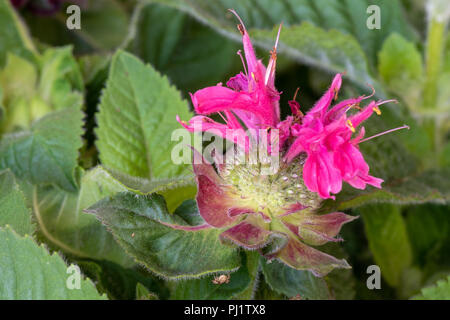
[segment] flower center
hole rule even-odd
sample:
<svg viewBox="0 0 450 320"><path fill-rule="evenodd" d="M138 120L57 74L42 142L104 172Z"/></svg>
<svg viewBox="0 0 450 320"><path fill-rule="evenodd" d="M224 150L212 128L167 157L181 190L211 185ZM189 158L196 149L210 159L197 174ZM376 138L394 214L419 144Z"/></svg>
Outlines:
<svg viewBox="0 0 450 320"><path fill-rule="evenodd" d="M264 174L270 166L260 163L252 164L250 163L226 164L221 174L226 183L232 186L233 192L251 206L257 212L262 212L271 218L276 217L285 213L293 206L297 204L308 207L311 209L317 209L320 205L321 200L317 193L309 191L307 187L303 184L302 170L305 157L300 157L288 164L283 162L277 172L273 174Z"/></svg>

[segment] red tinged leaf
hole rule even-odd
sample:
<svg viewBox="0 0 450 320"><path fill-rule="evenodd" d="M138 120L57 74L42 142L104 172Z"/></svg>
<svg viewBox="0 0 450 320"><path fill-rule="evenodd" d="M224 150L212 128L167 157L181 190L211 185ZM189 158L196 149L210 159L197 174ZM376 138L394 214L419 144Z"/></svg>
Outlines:
<svg viewBox="0 0 450 320"><path fill-rule="evenodd" d="M291 238L286 246L276 254L276 257L294 269L303 270L310 270L315 275L320 277L324 276L330 272L335 268L351 268L349 264L343 259L338 259L306 245Z"/></svg>
<svg viewBox="0 0 450 320"><path fill-rule="evenodd" d="M330 241L340 241L343 239L335 238L339 232L343 224L352 221L358 217L347 215L340 212L336 212L324 215L318 215L305 212L300 212L286 217L282 219L283 223L303 241L311 245L322 245Z"/></svg>
<svg viewBox="0 0 450 320"><path fill-rule="evenodd" d="M276 238L281 238L279 237L288 238L285 234L268 230L269 224L265 222L261 216L253 215L254 216L249 216L243 221L220 234L220 239L225 242L228 241L236 244L251 250L262 248L270 243Z"/></svg>

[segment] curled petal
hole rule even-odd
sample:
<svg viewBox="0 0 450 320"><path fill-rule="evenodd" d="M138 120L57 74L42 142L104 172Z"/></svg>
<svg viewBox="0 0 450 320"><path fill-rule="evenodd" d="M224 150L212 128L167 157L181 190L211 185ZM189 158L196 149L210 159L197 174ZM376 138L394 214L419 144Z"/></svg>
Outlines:
<svg viewBox="0 0 450 320"><path fill-rule="evenodd" d="M380 189L381 187L382 182L384 182L384 180L379 178L374 177L367 174L368 175L358 175L350 179L346 180L352 187L359 189L365 189L367 183L375 187Z"/></svg>

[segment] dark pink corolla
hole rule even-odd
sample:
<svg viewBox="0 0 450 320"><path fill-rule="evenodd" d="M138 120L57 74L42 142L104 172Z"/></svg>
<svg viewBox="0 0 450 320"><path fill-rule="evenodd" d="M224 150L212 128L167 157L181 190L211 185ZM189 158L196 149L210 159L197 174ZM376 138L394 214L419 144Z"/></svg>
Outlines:
<svg viewBox="0 0 450 320"><path fill-rule="evenodd" d="M216 161L216 168L204 160L200 163L194 162L193 166L198 186L197 201L199 211L206 223L203 227L211 227L224 229L220 236L222 241L236 244L251 250L258 250L269 259L277 258L293 268L311 270L315 275L323 276L335 268L350 268L345 260L336 258L311 247L322 245L330 241L341 241L337 236L343 224L356 218L339 212L322 215L316 214L322 200L340 192L343 180L355 188L364 189L367 184L380 188L383 180L369 175L369 167L358 147L364 135L363 126L356 137L352 137L358 126L375 112L380 113L378 106L385 102L371 102L361 110L359 105L366 97L348 99L331 106L337 95L342 82L341 74L336 75L330 87L313 108L304 115L296 101L290 101L293 115L280 121L279 98L280 94L275 87L276 50L279 32L267 68L256 57L247 31L240 20L239 29L242 33L245 58L244 71L229 80L226 87L219 85L202 89L191 95L196 114L188 123L178 120L185 128L192 132L214 129L217 135L232 141L248 154L266 131L278 130L278 148L272 149L272 139L267 146L270 154L272 150L281 151L281 161L278 171L269 175L261 174L267 163L253 163L241 162L223 163ZM215 122L207 116L216 113L220 114L225 123ZM356 109L360 111L351 115L347 112ZM234 132L230 139L229 131Z"/></svg>

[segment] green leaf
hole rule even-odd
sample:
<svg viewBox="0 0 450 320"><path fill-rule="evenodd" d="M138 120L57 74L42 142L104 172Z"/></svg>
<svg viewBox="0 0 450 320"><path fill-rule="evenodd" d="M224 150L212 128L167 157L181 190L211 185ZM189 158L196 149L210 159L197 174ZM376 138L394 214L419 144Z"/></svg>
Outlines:
<svg viewBox="0 0 450 320"><path fill-rule="evenodd" d="M327 202L329 205L340 210L357 207L365 204L382 202L386 203L407 204L417 204L430 202L439 203L448 202L450 199L450 183L448 177L450 173L450 169L431 169L421 173L410 172L403 176L399 173L405 169L399 165L392 165L393 168L398 168L398 178L392 177L383 184L381 189L370 187L363 191L355 190L347 186L344 189L336 198L336 203ZM379 152L381 157L384 153L389 160L393 154ZM385 176L372 174L376 176L385 178Z"/></svg>
<svg viewBox="0 0 450 320"><path fill-rule="evenodd" d="M411 206L406 209L406 216L405 220L410 240L418 263L423 266L426 264L428 255L433 253L446 243L450 243L450 216L448 213L448 206L426 204L428 205L416 206Z"/></svg>
<svg viewBox="0 0 450 320"><path fill-rule="evenodd" d="M171 135L173 130L180 127L174 118L178 115L183 119L189 119L190 115L186 102L181 100L179 92L169 84L167 78L162 76L150 66L146 65L130 54L120 51L112 58L109 77L102 98L98 115L97 144L100 154L100 159L105 167L133 176L144 178L149 180L156 179L170 178L184 174L186 170L186 165L175 165L171 158L171 151L176 142L171 141Z"/></svg>
<svg viewBox="0 0 450 320"><path fill-rule="evenodd" d="M108 51L115 49L123 42L127 35L128 31L129 18L123 4L115 0L89 0L86 9L82 13L82 34L79 36L88 42L94 49ZM77 29L75 33L80 33Z"/></svg>
<svg viewBox="0 0 450 320"><path fill-rule="evenodd" d="M141 286L146 288L150 293L154 292L158 292L158 298L167 298L168 292L162 280L155 277L152 277L145 273L136 266L129 268L125 268L122 266L106 260L101 261L82 260L77 262L84 274L85 274L95 282L99 291L107 293L109 299L118 300L134 300L139 298L137 290L138 284ZM143 293L141 289L139 293Z"/></svg>
<svg viewBox="0 0 450 320"><path fill-rule="evenodd" d="M75 180L74 173L77 164L78 150L81 146L82 122L82 118L83 114L79 108L69 108L49 114L33 124L30 131L25 131L14 134L9 134L4 136L0 144L0 169L10 168L15 175L21 178L24 178L36 184L41 183L53 183L66 190L71 191L77 190L77 184Z"/></svg>
<svg viewBox="0 0 450 320"><path fill-rule="evenodd" d="M203 25L188 15L178 10L164 6L153 4L145 6L141 13L136 27L138 31L133 41L130 45L130 50L145 61L150 63L159 71L167 76L177 87L186 91L194 91L200 88L216 83L221 79L225 77L231 67L240 62L236 54L239 46L233 41L220 35L210 28ZM234 55L235 59L231 59Z"/></svg>
<svg viewBox="0 0 450 320"><path fill-rule="evenodd" d="M12 54L8 54L7 63L5 67L0 73L0 85L4 91L4 104L6 116L2 124L2 131L7 132L15 131L17 129L28 129L33 121L40 118L51 111L71 107L76 107L80 108L83 102L83 83L81 73L79 67L72 54L71 46L57 49L47 49L42 56L37 57L38 67L27 60Z"/></svg>
<svg viewBox="0 0 450 320"><path fill-rule="evenodd" d="M35 92L35 88L38 80L38 71L35 65L27 60L19 56L9 52L6 58L6 64L0 73L0 84L4 92L4 102L7 106L15 99L22 97L31 98Z"/></svg>
<svg viewBox="0 0 450 320"><path fill-rule="evenodd" d="M378 70L381 77L388 88L395 92L407 102L412 107L418 106L421 96L421 91L423 83L423 63L421 54L413 43L408 41L398 34L393 34L386 39L383 45L382 49L379 53L379 59Z"/></svg>
<svg viewBox="0 0 450 320"><path fill-rule="evenodd" d="M38 78L38 70L31 62L19 56L9 53L7 56L6 65L0 72L0 86L3 92L2 103L4 115L1 120L1 132L9 132L19 128L28 128L32 120L32 105L31 101L35 95Z"/></svg>
<svg viewBox="0 0 450 320"><path fill-rule="evenodd" d="M127 175L116 170L109 169L108 170L115 179L125 186L128 190L141 195L147 195L153 193L159 193L165 197L169 212L172 212L181 205L183 201L194 198L196 194L197 189L194 177L193 175L186 175L172 178L154 179L151 180Z"/></svg>
<svg viewBox="0 0 450 320"><path fill-rule="evenodd" d="M352 35L363 47L371 62L376 61L376 54L384 40L391 32L396 32L409 39L413 39L417 37L403 15L400 2L396 0L382 0L375 2L380 8L381 28L372 30L367 27L367 20L370 16L365 10L374 3L369 0L345 0L341 1L329 0L281 0L276 2L269 0L245 0L221 0L213 2L206 0L192 0L187 2L180 0L155 0L157 2L172 6L190 14L202 22L231 37L236 38L237 32L235 26L237 21L226 10L232 8L239 14L248 28L269 29L282 22L288 27L305 22L309 23L327 30L336 29L341 33ZM271 39L270 46L274 45Z"/></svg>
<svg viewBox="0 0 450 320"><path fill-rule="evenodd" d="M41 68L40 75L39 94L42 99L52 106L52 110L56 110L69 107L77 107L81 106L83 98L82 93L84 89L83 81L80 68L73 56L71 46L54 49L53 48L47 49L39 60Z"/></svg>
<svg viewBox="0 0 450 320"><path fill-rule="evenodd" d="M387 204L379 204L377 205L368 205L359 209L363 219L369 246L374 257L376 264L380 267L382 276L390 286L396 287L401 284L402 273L412 264L412 251L403 217L398 206Z"/></svg>
<svg viewBox="0 0 450 320"><path fill-rule="evenodd" d="M345 72L348 79L361 86L365 86L369 83L374 86L378 95L383 95L383 91L377 82L370 74L366 57L357 41L350 35L344 34L337 30L326 31L307 22L300 24L284 28L280 37L279 48L280 53L284 53L293 59L301 63L305 63L334 73ZM249 30L250 34L253 38L255 43L269 50L273 46L273 42L277 35L278 27L271 30Z"/></svg>
<svg viewBox="0 0 450 320"><path fill-rule="evenodd" d="M34 187L32 193L33 211L39 227L40 234L52 244L67 254L78 257L112 261L118 264L129 266L132 262L106 229L94 216L86 214L82 211L105 197L127 190L124 186L119 183L107 172L100 167L96 167L85 174L81 179L80 189L77 193L67 192L51 186L45 187Z"/></svg>
<svg viewBox="0 0 450 320"><path fill-rule="evenodd" d="M24 26L14 11L10 4L10 1L0 1L0 68L4 65L6 61L7 53L10 52L29 60L33 60L33 56L35 49L30 39Z"/></svg>
<svg viewBox="0 0 450 320"><path fill-rule="evenodd" d="M245 259L238 271L228 274L229 278L228 281L221 284L212 282L221 275L226 275L225 273L221 274L213 275L200 279L194 279L177 281L172 283L172 290L170 299L175 300L223 300L230 299L244 291L246 287L248 287L251 282L249 271L245 262L246 258L245 253L241 253Z"/></svg>
<svg viewBox="0 0 450 320"><path fill-rule="evenodd" d="M353 269L336 269L331 272L324 278L327 284L332 298L338 300L354 300L356 293L356 280ZM335 242L330 242L321 247L321 251L322 251L333 256L340 257L349 260L350 257L344 249L341 243ZM345 242L350 240L343 236Z"/></svg>
<svg viewBox="0 0 450 320"><path fill-rule="evenodd" d="M53 46L61 46L69 44L74 45L74 50L77 55L88 54L95 52L102 53L110 52L120 46L125 39L129 31L128 26L130 19L126 9L127 4L114 0L86 0L81 7L81 29L68 30L66 22L69 15L64 12L57 13L51 16L46 15L44 16L24 12L24 17L33 37L37 39L41 42Z"/></svg>
<svg viewBox="0 0 450 320"><path fill-rule="evenodd" d="M422 289L420 294L413 297L411 298L414 300L450 300L450 276L446 278L448 279L439 280L434 286L427 287Z"/></svg>
<svg viewBox="0 0 450 320"><path fill-rule="evenodd" d="M99 294L90 280L80 279L80 289L75 288L70 290L67 284L70 276L76 274L68 269L62 258L55 254L50 255L46 249L42 246L38 246L30 237L21 237L9 228L0 229L0 261L0 299L5 300L25 300L30 299L37 300L50 299L48 300L82 299L106 299Z"/></svg>
<svg viewBox="0 0 450 320"><path fill-rule="evenodd" d="M116 196L104 199L88 209L87 212L95 214L104 223L127 252L153 272L161 276L173 279L199 277L205 275L222 272L229 272L238 268L240 264L239 252L234 248L222 245L218 237L221 230L217 229L203 229L195 231L188 231L177 229L167 226L161 223L189 226L186 221L179 216L169 214L166 206L163 197L156 194L145 196L136 195L131 193L121 193Z"/></svg>
<svg viewBox="0 0 450 320"><path fill-rule="evenodd" d="M266 281L270 286L274 290L285 295L290 298L300 295L301 299L315 300L330 299L331 296L326 283L323 278L316 277L309 271L298 270L291 268L280 262L274 260L269 263L265 259L261 259L262 270Z"/></svg>
<svg viewBox="0 0 450 320"><path fill-rule="evenodd" d="M33 234L34 230L34 227L31 220L31 211L27 208L24 195L17 184L14 175L8 170L0 171L0 227L8 225L20 235Z"/></svg>
<svg viewBox="0 0 450 320"><path fill-rule="evenodd" d="M259 284L260 270L260 253L256 251L245 251L246 259L245 263L250 277L250 282L246 289L242 292L234 297L237 299L240 300L250 300L254 299Z"/></svg>
<svg viewBox="0 0 450 320"><path fill-rule="evenodd" d="M140 283L137 283L136 288L136 300L158 300L158 296L155 294L150 292L145 286Z"/></svg>

